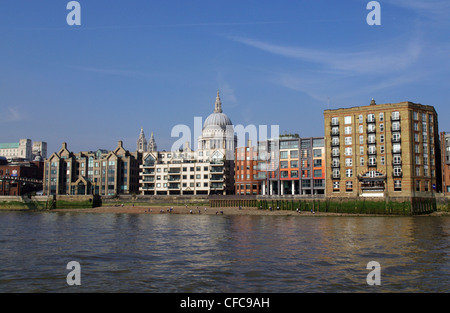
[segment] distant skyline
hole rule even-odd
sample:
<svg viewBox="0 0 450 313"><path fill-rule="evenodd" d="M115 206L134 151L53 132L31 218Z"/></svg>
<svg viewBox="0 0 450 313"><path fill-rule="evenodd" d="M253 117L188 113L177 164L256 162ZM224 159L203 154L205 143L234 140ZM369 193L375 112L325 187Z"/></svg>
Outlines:
<svg viewBox="0 0 450 313"><path fill-rule="evenodd" d="M2 41L0 52L0 142L18 142L20 138L48 142L48 155L60 150L62 142L67 142L69 150L74 152L102 149L113 150L121 139L126 149L133 152L142 126L147 137L153 132L159 150L169 150L176 138L171 138L171 130L176 124L194 125L194 117L201 116L204 120L213 111L217 89L220 90L223 110L235 125L280 125L280 133L299 133L300 137L324 136L323 110L368 105L373 97L378 104L408 101L434 106L438 113L440 131L450 131L448 96L450 76L450 2L445 0L381 0L381 26L370 26L366 23L368 0L329 1L217 0L113 1L99 0L95 1L79 0L81 7L81 26L69 26L66 21L68 1L0 1L0 34Z"/></svg>

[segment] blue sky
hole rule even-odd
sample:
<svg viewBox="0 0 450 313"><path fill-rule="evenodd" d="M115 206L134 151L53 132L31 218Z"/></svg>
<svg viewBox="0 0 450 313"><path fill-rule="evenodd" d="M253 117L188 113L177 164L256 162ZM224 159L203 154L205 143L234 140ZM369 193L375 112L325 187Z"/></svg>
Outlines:
<svg viewBox="0 0 450 313"><path fill-rule="evenodd" d="M369 26L366 22L368 0L329 1L205 0L165 0L151 1L81 0L81 26L69 26L66 22L68 1L0 0L0 142L16 142L21 138L47 141L49 154L59 150L62 142L67 142L69 150L74 152L99 149L115 149L118 140L123 140L126 148L134 152L141 126L149 139L153 130L159 149L169 149L176 138L171 138L171 128L180 123L193 127L194 116L206 117L213 111L216 92L220 88L223 109L235 124L280 125L280 132L294 132L306 136L323 136L323 109L368 105L373 96L378 104L408 101L434 106L439 113L439 130L450 131L449 83L450 79L450 0L381 0L381 26Z"/></svg>

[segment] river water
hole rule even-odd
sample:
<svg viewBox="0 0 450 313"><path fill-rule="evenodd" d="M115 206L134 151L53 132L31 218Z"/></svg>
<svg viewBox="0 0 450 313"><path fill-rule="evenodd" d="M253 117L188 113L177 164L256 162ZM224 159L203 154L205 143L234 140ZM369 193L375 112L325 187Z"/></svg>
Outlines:
<svg viewBox="0 0 450 313"><path fill-rule="evenodd" d="M0 217L0 292L82 292L223 293L273 293L341 292L450 292L450 217L332 217L278 216L234 216L208 215L61 213L51 212L45 213L1 212ZM82 285L69 286L66 278L73 268L66 269L70 260L80 263L78 276ZM369 285L366 279L371 270L366 268L370 261L379 262L380 285Z"/></svg>

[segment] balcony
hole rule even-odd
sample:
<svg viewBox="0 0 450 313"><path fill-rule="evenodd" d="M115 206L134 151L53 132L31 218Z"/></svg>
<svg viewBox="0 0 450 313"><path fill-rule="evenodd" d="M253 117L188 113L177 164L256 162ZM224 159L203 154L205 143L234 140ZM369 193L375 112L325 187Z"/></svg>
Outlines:
<svg viewBox="0 0 450 313"><path fill-rule="evenodd" d="M332 168L340 168L340 163L338 162L333 162L331 165Z"/></svg>
<svg viewBox="0 0 450 313"><path fill-rule="evenodd" d="M374 123L376 123L376 119L375 118L371 119L368 119L367 117L366 122L367 124Z"/></svg>
<svg viewBox="0 0 450 313"><path fill-rule="evenodd" d="M391 116L391 121L400 121L400 115L396 116Z"/></svg>
<svg viewBox="0 0 450 313"><path fill-rule="evenodd" d="M376 149L375 149L370 150L369 148L368 153L370 155L376 155L377 154Z"/></svg>
<svg viewBox="0 0 450 313"><path fill-rule="evenodd" d="M396 124L392 124L394 125L391 125L391 131L394 132L400 132L401 130L401 129L400 125L393 126Z"/></svg>
<svg viewBox="0 0 450 313"><path fill-rule="evenodd" d="M338 120L336 121L331 120L330 125L333 126L339 126L339 121Z"/></svg>
<svg viewBox="0 0 450 313"><path fill-rule="evenodd" d="M334 128L331 132L331 135L334 136L339 136L339 130L334 130Z"/></svg>
<svg viewBox="0 0 450 313"><path fill-rule="evenodd" d="M392 143L401 143L401 138L399 137L397 138L393 138L391 139Z"/></svg>
<svg viewBox="0 0 450 313"><path fill-rule="evenodd" d="M172 189L170 190L176 189L180 189L180 184L169 184L168 189Z"/></svg>
<svg viewBox="0 0 450 313"><path fill-rule="evenodd" d="M376 161L374 162L370 162L368 163L368 167L377 167L377 165Z"/></svg>
<svg viewBox="0 0 450 313"><path fill-rule="evenodd" d="M402 177L403 176L401 171L399 172L395 172L394 170L393 175L394 178Z"/></svg>
<svg viewBox="0 0 450 313"><path fill-rule="evenodd" d="M340 173L334 173L331 175L331 179L340 179L341 176Z"/></svg>
<svg viewBox="0 0 450 313"><path fill-rule="evenodd" d="M179 168L169 168L168 173L171 174L177 174L181 172L181 169Z"/></svg>
<svg viewBox="0 0 450 313"><path fill-rule="evenodd" d="M224 177L221 175L211 175L210 180L211 181L223 182L224 181Z"/></svg>
<svg viewBox="0 0 450 313"><path fill-rule="evenodd" d="M366 130L366 131L368 134L372 133L376 133L376 128L374 127L368 127Z"/></svg>
<svg viewBox="0 0 450 313"><path fill-rule="evenodd" d="M339 157L340 156L340 152L338 151L334 152L332 152L332 156L335 157Z"/></svg>
<svg viewBox="0 0 450 313"><path fill-rule="evenodd" d="M401 160L393 160L392 163L393 166L401 166L402 164Z"/></svg>
<svg viewBox="0 0 450 313"><path fill-rule="evenodd" d="M339 144L340 146L339 141L332 141L331 144L332 147L339 146Z"/></svg>
<svg viewBox="0 0 450 313"><path fill-rule="evenodd" d="M367 142L368 145L375 145L376 143L376 139L368 139Z"/></svg>
<svg viewBox="0 0 450 313"><path fill-rule="evenodd" d="M169 182L176 181L180 181L181 177L180 175L170 175L168 180Z"/></svg>

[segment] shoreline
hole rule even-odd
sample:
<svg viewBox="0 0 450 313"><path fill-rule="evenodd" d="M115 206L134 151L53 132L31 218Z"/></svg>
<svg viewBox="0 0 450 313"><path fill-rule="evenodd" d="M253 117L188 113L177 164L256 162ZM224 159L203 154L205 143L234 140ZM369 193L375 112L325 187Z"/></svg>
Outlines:
<svg viewBox="0 0 450 313"><path fill-rule="evenodd" d="M240 215L279 216L349 216L363 216L368 217L381 216L388 217L410 216L410 215L365 214L324 212L318 212L302 211L300 212L288 210L264 210L253 207L235 207L213 208L206 206L198 206L194 207L190 206L139 206L121 205L119 206L105 206L93 208L63 208L51 210L49 212L71 212L94 213L134 214L159 214L210 215ZM450 216L450 212L437 211L430 214L416 215L414 216Z"/></svg>

